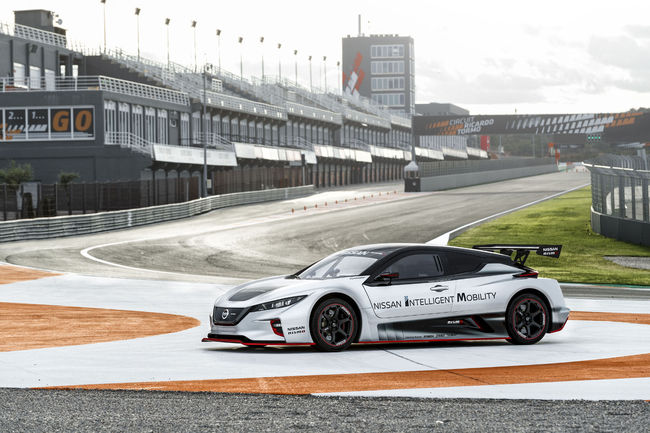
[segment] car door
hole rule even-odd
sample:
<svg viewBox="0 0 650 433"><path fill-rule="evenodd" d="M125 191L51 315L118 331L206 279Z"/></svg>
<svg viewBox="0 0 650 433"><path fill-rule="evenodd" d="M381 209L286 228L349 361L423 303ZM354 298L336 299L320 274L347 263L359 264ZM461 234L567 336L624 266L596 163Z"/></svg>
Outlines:
<svg viewBox="0 0 650 433"><path fill-rule="evenodd" d="M451 312L455 294L455 281L450 281L445 277L442 262L438 254L427 252L416 252L399 256L369 278L369 281L364 284L364 288L372 306L374 313L381 318L401 318L424 315L433 315Z"/></svg>
<svg viewBox="0 0 650 433"><path fill-rule="evenodd" d="M481 273L481 269L485 266L486 259L471 254L455 253L447 253L445 257L445 268L447 277L455 281L456 285L456 294L452 312L462 314L487 313L496 311L495 306L503 302L503 298L506 294L498 290L498 282L511 279L512 271L508 272L509 267L501 265L506 271Z"/></svg>

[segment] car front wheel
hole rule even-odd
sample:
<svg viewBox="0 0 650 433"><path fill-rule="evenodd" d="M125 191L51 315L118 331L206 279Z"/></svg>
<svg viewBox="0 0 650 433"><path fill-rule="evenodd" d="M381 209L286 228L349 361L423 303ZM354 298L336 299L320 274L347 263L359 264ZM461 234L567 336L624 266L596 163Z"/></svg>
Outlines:
<svg viewBox="0 0 650 433"><path fill-rule="evenodd" d="M349 303L341 299L335 298L330 298L319 302L313 312L310 322L310 327L313 340L316 345L320 350L327 351L339 351L347 349L353 342L357 330L358 322L356 313Z"/></svg>
<svg viewBox="0 0 650 433"><path fill-rule="evenodd" d="M507 309L506 316L506 327L510 338L510 342L514 344L532 344L537 342L542 339L548 330L549 322L549 312L545 302L539 297L533 294L525 293L514 298Z"/></svg>

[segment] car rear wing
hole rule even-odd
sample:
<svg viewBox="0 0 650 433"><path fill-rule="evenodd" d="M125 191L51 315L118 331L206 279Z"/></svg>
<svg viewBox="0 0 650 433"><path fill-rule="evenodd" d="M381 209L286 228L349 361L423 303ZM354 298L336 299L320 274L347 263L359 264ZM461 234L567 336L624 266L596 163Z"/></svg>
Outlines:
<svg viewBox="0 0 650 433"><path fill-rule="evenodd" d="M514 262L523 266L531 251L534 251L538 255L555 258L559 258L562 247L562 245L526 245L504 244L491 244L489 245L477 245L473 247L475 249L500 253L512 257L513 253L515 253Z"/></svg>

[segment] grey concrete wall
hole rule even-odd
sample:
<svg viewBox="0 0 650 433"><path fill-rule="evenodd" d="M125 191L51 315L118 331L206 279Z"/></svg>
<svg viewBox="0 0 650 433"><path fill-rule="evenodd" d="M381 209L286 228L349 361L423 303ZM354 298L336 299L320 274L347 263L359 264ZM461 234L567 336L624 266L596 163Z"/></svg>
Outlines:
<svg viewBox="0 0 650 433"><path fill-rule="evenodd" d="M642 221L620 218L609 215L602 214L594 211L592 207L591 214L591 226L593 231L604 236L626 242L641 245L650 246L650 224Z"/></svg>
<svg viewBox="0 0 650 433"><path fill-rule="evenodd" d="M470 173L425 177L421 179L421 191L437 191L495 182L511 179L550 173L557 171L557 166L553 164L549 165L543 165L537 166L516 168L501 170L485 171Z"/></svg>

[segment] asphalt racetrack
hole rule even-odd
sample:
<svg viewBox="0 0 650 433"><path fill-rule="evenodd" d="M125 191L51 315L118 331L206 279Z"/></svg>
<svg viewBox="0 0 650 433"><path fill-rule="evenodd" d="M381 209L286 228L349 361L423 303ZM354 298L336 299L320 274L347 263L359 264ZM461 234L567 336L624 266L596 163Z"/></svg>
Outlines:
<svg viewBox="0 0 650 433"><path fill-rule="evenodd" d="M69 272L106 277L122 277L228 283L234 278L242 281L266 276L291 273L335 251L357 245L392 242L425 242L467 223L588 183L588 175L584 173L557 173L440 192L404 194L402 184L373 185L327 191L302 199L227 208L189 219L114 232L44 241L19 242L0 245L0 260L8 263L63 272ZM88 255L112 264L90 260L81 256L79 252L89 248Z"/></svg>
<svg viewBox="0 0 650 433"><path fill-rule="evenodd" d="M0 350L0 431L330 431L568 431L646 431L650 421L650 406L646 401L650 373L627 377L613 360L630 360L630 370L647 368L650 343L648 293L645 289L597 288L589 286L563 286L570 308L582 312L561 333L550 335L543 343L523 349L502 343L379 346L358 348L339 354L322 354L309 349L252 349L225 344L207 345L199 342L207 327L207 316L214 298L233 284L250 279L292 272L330 253L353 245L389 242L425 242L465 224L590 182L586 173L558 173L441 192L404 194L402 184L369 185L326 190L302 199L228 208L185 220L87 236L0 244L0 262L56 272L52 274L4 266L0 287L0 311L11 311L18 303L37 323L9 328L17 343L6 342ZM443 387L431 377L415 388L396 385L371 392L344 386L332 388L305 385L301 396L165 391L130 391L120 383L146 383L138 388L161 389L171 381L186 381L176 390L193 389L214 378L224 392L259 392L271 384L298 377L354 379L366 375L397 374L397 380L406 380L412 374L458 374L476 367L529 369L527 382L499 380L469 386ZM596 373L561 383L535 376L549 363L560 363L570 372L580 372L583 365L597 365ZM82 386L117 390L32 390L43 387L76 388ZM175 320L155 336L156 320L168 320ZM104 328L93 322L96 309L103 309ZM250 388L227 389L230 383L251 383ZM39 339L21 347L19 340L28 340L38 333ZM131 322L119 324L127 311ZM597 320L601 311L613 319ZM70 337L85 344L70 346Z"/></svg>

